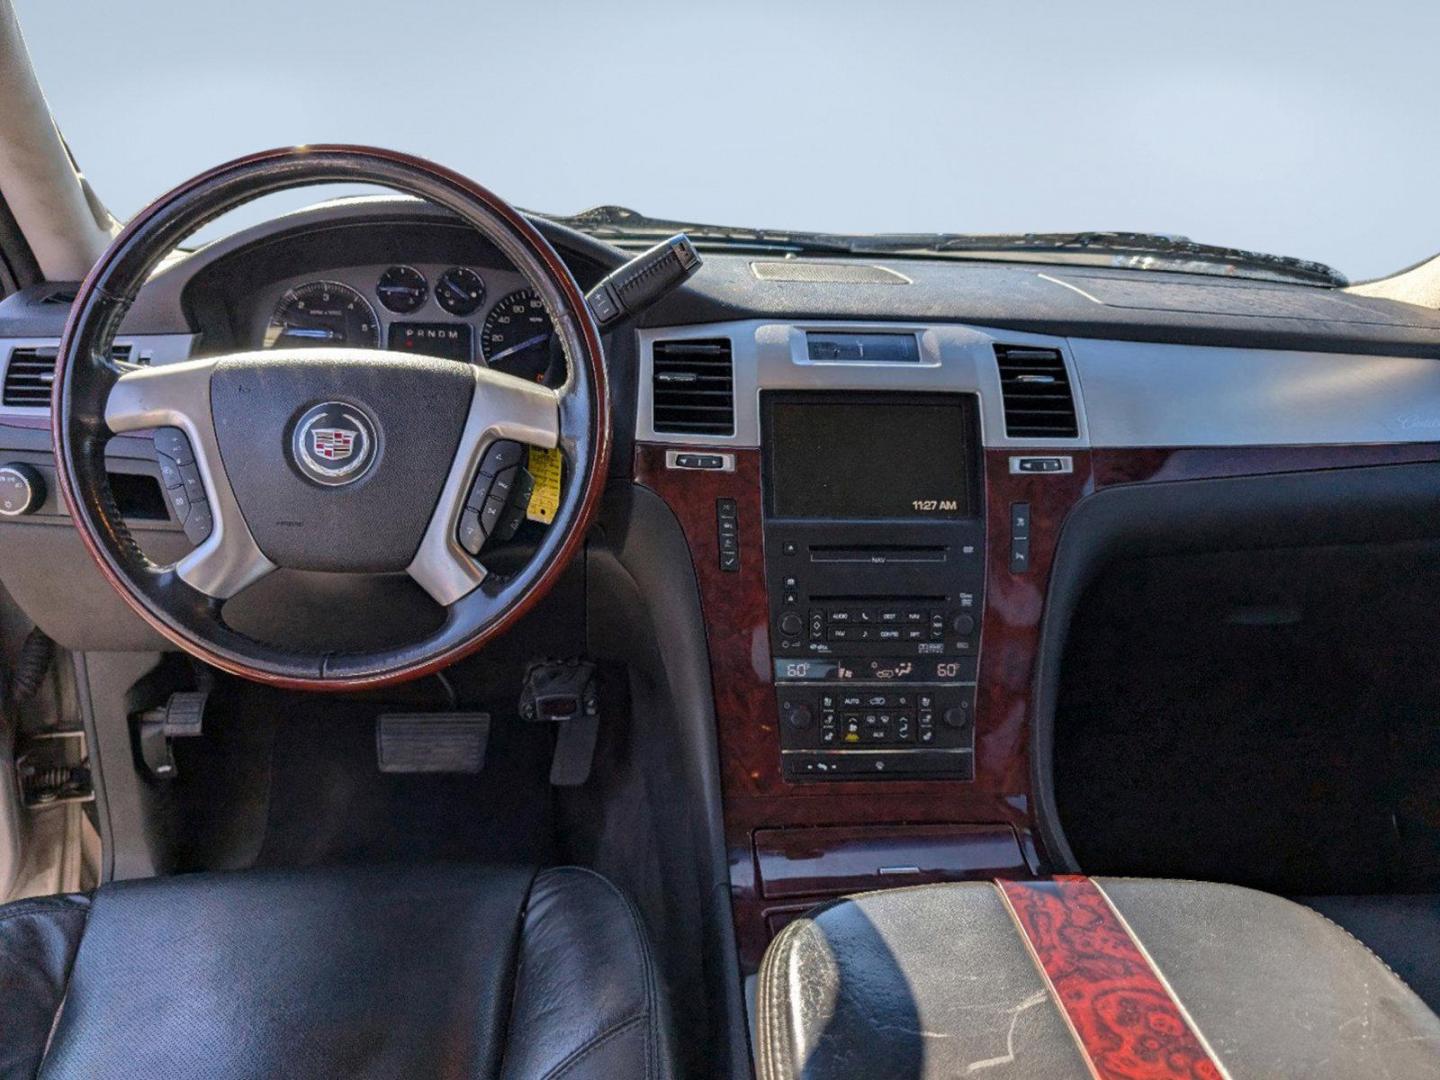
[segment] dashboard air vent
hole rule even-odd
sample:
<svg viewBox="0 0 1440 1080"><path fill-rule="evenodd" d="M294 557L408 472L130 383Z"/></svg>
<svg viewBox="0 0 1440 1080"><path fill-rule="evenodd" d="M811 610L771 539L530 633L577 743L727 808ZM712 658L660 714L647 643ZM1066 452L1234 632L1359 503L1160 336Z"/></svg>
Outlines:
<svg viewBox="0 0 1440 1080"><path fill-rule="evenodd" d="M1026 346L996 345L995 350L1001 381L1006 433L1010 438L1074 438L1079 435L1075 407L1067 372L1061 353L1055 349Z"/></svg>
<svg viewBox="0 0 1440 1080"><path fill-rule="evenodd" d="M713 339L656 341L653 347L653 402L652 425L655 432L709 435L730 435L734 433L734 398L731 342L727 338Z"/></svg>
<svg viewBox="0 0 1440 1080"><path fill-rule="evenodd" d="M12 349L5 371L3 389L0 399L5 406L49 407L58 348L54 346L20 346ZM111 360L123 364L130 363L134 346L127 344L114 344L111 349Z"/></svg>
<svg viewBox="0 0 1440 1080"><path fill-rule="evenodd" d="M5 406L49 406L57 352L56 347L15 347L11 352L5 372L2 401Z"/></svg>

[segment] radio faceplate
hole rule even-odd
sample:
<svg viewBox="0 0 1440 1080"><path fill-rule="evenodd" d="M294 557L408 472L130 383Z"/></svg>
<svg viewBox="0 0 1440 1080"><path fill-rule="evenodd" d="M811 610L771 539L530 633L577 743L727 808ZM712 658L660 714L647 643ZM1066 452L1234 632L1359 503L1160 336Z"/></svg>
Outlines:
<svg viewBox="0 0 1440 1080"><path fill-rule="evenodd" d="M817 416L810 439L782 436L765 447L766 514L764 536L773 672L777 687L783 770L788 780L919 778L973 779L976 683L985 576L985 527L977 466L979 453L973 397L896 395L766 395L761 400L767 435L777 433L776 411L813 409ZM854 492L856 508L898 506L879 490L905 459L887 453L887 447L902 442L909 448L930 443L949 446L946 468L925 482L956 496L938 500L942 507L916 504L914 516L879 518L858 508L855 518L842 516ZM875 474L828 482L809 455L823 455L844 433L827 431L824 416L838 399L847 423L865 417L872 403L875 423L857 423L847 437L873 453L846 448L847 468L873 469ZM809 497L794 490L794 474L786 479L787 462L803 455L807 481L825 488ZM778 506L822 506L828 517L788 517L775 513ZM896 429L906 423L925 426L900 438ZM790 419L790 428L808 435L804 420Z"/></svg>

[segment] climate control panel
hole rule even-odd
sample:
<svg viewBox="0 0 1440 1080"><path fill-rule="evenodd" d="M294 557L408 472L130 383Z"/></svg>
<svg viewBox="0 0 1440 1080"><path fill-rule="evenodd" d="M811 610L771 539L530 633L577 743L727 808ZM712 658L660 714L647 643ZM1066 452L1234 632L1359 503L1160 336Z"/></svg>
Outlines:
<svg viewBox="0 0 1440 1080"><path fill-rule="evenodd" d="M787 685L778 686L783 772L787 779L799 781L842 777L851 779L887 777L973 779L975 686L966 684L888 686L884 685L815 686Z"/></svg>

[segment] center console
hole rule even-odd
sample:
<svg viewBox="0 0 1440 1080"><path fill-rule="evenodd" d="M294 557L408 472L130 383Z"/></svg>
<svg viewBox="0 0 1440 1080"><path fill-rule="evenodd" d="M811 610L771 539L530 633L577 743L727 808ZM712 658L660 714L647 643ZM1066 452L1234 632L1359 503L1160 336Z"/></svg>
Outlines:
<svg viewBox="0 0 1440 1080"><path fill-rule="evenodd" d="M761 394L764 552L783 777L792 782L868 779L973 779L977 666L985 574L985 521L977 402L974 394L774 391Z"/></svg>

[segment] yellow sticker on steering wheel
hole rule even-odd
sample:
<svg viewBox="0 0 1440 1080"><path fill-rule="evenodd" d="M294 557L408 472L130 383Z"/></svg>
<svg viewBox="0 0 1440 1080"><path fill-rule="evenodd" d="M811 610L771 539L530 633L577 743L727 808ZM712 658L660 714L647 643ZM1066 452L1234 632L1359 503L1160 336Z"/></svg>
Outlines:
<svg viewBox="0 0 1440 1080"><path fill-rule="evenodd" d="M561 488L562 456L559 449L546 449L530 445L528 449L528 470L533 476L535 483L527 511L527 519L547 525L552 522L558 510Z"/></svg>

